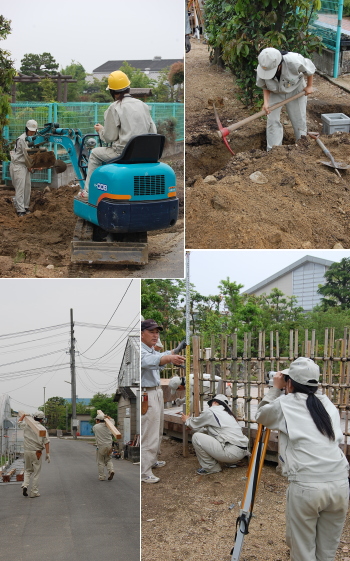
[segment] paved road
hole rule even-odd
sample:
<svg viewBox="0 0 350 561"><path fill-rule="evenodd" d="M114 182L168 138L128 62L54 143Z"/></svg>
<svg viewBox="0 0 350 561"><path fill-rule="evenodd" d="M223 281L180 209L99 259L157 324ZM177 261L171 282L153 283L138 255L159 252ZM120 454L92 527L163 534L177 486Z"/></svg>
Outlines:
<svg viewBox="0 0 350 561"><path fill-rule="evenodd" d="M32 498L22 496L21 484L0 485L0 514L1 520L0 561L12 559L19 561L78 561L115 560L140 561L140 487L139 466L125 460L112 459L115 466L115 475L112 481L98 481L95 447L83 441L51 439L51 463L43 462L39 485L40 498Z"/></svg>

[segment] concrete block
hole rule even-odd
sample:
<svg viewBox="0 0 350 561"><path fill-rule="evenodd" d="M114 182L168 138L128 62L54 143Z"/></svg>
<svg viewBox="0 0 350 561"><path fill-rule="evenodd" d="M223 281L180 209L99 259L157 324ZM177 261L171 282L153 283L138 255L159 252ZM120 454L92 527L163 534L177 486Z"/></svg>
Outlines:
<svg viewBox="0 0 350 561"><path fill-rule="evenodd" d="M321 114L321 119L323 123L323 128L322 130L323 134L332 134L336 132L350 132L350 118L346 115L342 113L333 113L331 114Z"/></svg>

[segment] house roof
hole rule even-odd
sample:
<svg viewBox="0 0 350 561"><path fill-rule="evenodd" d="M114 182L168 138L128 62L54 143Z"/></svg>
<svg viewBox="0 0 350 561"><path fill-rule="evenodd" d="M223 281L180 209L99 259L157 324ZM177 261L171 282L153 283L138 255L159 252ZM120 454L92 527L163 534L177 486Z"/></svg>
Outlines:
<svg viewBox="0 0 350 561"><path fill-rule="evenodd" d="M132 67L144 71L147 69L153 72L158 72L166 68L179 61L179 59L163 59L160 57L154 57L153 59L143 60L116 60L108 61L93 70L93 73L103 73L108 74L119 69L125 61Z"/></svg>
<svg viewBox="0 0 350 561"><path fill-rule="evenodd" d="M135 387L135 388L127 386L119 388L115 394L114 399L113 401L118 402L121 396L123 396L125 400L126 399L135 399L136 397L136 390L139 389Z"/></svg>
<svg viewBox="0 0 350 561"><path fill-rule="evenodd" d="M304 256L304 257L295 262L288 266L283 269L247 290L242 292L248 294L253 294L253 293L274 281L282 277L286 274L298 268L302 265L309 262L319 264L329 267L335 262L328 260L311 256Z"/></svg>

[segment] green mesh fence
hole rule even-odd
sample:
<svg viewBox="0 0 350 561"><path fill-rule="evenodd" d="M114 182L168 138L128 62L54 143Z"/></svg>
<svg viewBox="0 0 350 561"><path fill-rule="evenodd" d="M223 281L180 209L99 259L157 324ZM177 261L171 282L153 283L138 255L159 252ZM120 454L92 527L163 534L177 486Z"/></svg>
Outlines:
<svg viewBox="0 0 350 561"><path fill-rule="evenodd" d="M9 125L4 127L3 134L7 140L13 141L24 132L27 120L34 119L38 122L39 129L43 128L46 123L57 122L63 128L80 129L83 134L95 133L94 124L98 122L103 123L104 119L104 114L110 103L90 103L86 102L66 103L49 103L27 102L11 104L12 114L9 118ZM184 105L179 103L148 103L152 118L156 124L159 133L164 134L164 126L169 130L173 129L174 140L181 143L184 139ZM32 175L32 182L51 182L51 170L43 170ZM64 149L60 148L55 144L53 147L49 146L49 150L54 150L56 157L67 161L68 157ZM3 180L10 180L9 163L4 161L2 176Z"/></svg>
<svg viewBox="0 0 350 561"><path fill-rule="evenodd" d="M337 51L337 31L339 7L340 3L339 1L323 0L321 4L321 8L317 14L317 15L310 25L310 31L322 39L324 46L334 51Z"/></svg>

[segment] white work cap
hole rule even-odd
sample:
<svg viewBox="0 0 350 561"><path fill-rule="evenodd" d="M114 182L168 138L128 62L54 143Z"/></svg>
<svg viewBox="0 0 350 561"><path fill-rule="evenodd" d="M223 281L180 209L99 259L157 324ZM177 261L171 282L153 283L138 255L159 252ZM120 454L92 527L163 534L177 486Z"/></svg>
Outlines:
<svg viewBox="0 0 350 561"><path fill-rule="evenodd" d="M257 68L257 73L259 78L266 79L272 79L275 75L278 67L282 60L282 56L281 52L274 48L266 48L261 51L258 57L259 64Z"/></svg>
<svg viewBox="0 0 350 561"><path fill-rule="evenodd" d="M38 410L39 411L34 412L33 415L34 418L38 418L43 419L45 416L43 412Z"/></svg>
<svg viewBox="0 0 350 561"><path fill-rule="evenodd" d="M30 131L36 131L38 129L38 125L36 121L32 119L30 120L28 120L26 124L26 128Z"/></svg>
<svg viewBox="0 0 350 561"><path fill-rule="evenodd" d="M288 374L291 379L297 383L313 387L318 386L320 374L319 366L315 362L309 358L304 357L300 357L293 361L288 369L283 371L284 374Z"/></svg>
<svg viewBox="0 0 350 561"><path fill-rule="evenodd" d="M103 420L105 419L105 415L99 414L98 413L95 419L98 420Z"/></svg>

